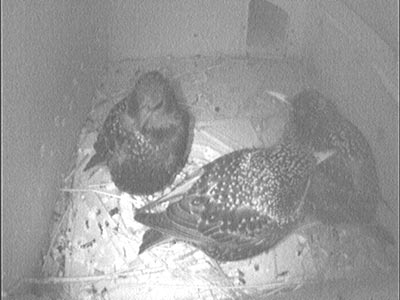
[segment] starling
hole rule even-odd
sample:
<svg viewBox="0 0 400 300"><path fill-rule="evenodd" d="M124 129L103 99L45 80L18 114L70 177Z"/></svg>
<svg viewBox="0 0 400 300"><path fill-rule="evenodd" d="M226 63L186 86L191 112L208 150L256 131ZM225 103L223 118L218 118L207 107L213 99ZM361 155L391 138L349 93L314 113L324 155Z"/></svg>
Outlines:
<svg viewBox="0 0 400 300"><path fill-rule="evenodd" d="M277 244L293 230L302 219L302 207L305 194L308 188L310 175L314 172L319 157L315 155L306 147L301 147L294 143L285 143L266 149L242 149L223 156L204 166L200 177L187 191L171 200L166 210L159 213L150 213L139 209L135 215L135 220L151 228L144 234L139 253L169 237L189 243L200 249L213 258L220 261L233 261L248 258L269 250ZM328 158L329 154L324 155L320 160Z"/></svg>
<svg viewBox="0 0 400 300"><path fill-rule="evenodd" d="M333 101L325 97L315 90L311 89L303 91L288 100L291 107L290 116L282 139L295 140L304 146L310 147L314 151L320 151L335 150L335 155L317 166L311 181L309 192L306 198L305 209L318 219L328 224L337 224L344 223L364 225L375 238L386 243L394 244L394 238L384 227L377 222L377 211L379 202L383 201L387 205L382 196L373 152L367 140L358 128L341 114Z"/></svg>
<svg viewBox="0 0 400 300"><path fill-rule="evenodd" d="M133 194L151 194L161 190L173 181L176 175L183 167L186 162L190 146L190 115L178 102L176 94L169 81L156 71L151 71L140 76L132 92L125 98L113 107L106 119L94 145L96 153L85 167L85 171L99 164L107 164L113 181L120 190Z"/></svg>

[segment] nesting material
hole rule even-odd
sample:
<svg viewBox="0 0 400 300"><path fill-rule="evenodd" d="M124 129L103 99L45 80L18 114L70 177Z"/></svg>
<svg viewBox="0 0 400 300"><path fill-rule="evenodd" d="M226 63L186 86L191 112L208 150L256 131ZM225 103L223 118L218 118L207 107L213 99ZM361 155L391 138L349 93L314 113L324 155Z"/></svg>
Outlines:
<svg viewBox="0 0 400 300"><path fill-rule="evenodd" d="M269 146L275 143L280 136L286 119L286 107L264 91L274 91L291 96L307 84L290 62L279 61L197 57L185 59L125 60L112 65L104 74L104 79L93 100L93 109L80 135L75 168L62 192L64 201L61 206L60 218L54 229L53 240L48 254L45 258L44 273L58 283L63 283L65 299L234 299L251 295L256 298L288 289L293 289L322 275L327 279L348 276L350 270L355 274L365 268L365 254L347 240L347 235L355 236L349 229L339 229L335 232L319 224L308 226L291 235L270 252L247 260L219 264L195 248L182 242L171 242L153 248L138 256L138 250L146 228L133 220L135 210L171 192L190 175L203 165L229 152L246 147ZM196 120L194 139L188 163L172 185L161 192L148 197L132 196L118 191L112 182L107 167L87 172L82 171L94 151L93 146L97 135L96 131L102 124L112 106L128 94L138 76L143 72L155 69L174 79Z"/></svg>

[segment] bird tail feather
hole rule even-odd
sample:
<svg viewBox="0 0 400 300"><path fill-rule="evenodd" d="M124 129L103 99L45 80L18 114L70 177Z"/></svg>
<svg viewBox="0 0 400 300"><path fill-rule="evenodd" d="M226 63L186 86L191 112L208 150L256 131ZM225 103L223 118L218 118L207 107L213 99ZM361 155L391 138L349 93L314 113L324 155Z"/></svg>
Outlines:
<svg viewBox="0 0 400 300"><path fill-rule="evenodd" d="M139 255L143 253L144 251L164 242L169 238L168 236L158 231L153 229L148 229L144 234L142 239L142 243L139 248Z"/></svg>
<svg viewBox="0 0 400 300"><path fill-rule="evenodd" d="M210 238L204 236L196 230L181 225L168 218L168 216L164 213L158 213L154 214L150 213L137 213L134 218L138 222L149 227L169 236L175 237L175 238L196 243L200 240L204 241L213 242Z"/></svg>
<svg viewBox="0 0 400 300"><path fill-rule="evenodd" d="M97 165L104 164L105 162L105 160L102 154L97 153L93 156L92 156L88 163L86 165L83 171L85 172L90 169Z"/></svg>

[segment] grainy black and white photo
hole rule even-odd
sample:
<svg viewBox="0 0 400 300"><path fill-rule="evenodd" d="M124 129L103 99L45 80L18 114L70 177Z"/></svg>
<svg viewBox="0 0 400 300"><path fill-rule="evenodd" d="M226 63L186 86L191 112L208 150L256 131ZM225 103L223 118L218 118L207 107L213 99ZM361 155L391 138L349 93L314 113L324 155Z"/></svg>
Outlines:
<svg viewBox="0 0 400 300"><path fill-rule="evenodd" d="M82 0L5 0L1 2L2 41L2 198L2 300L98 300L197 299L210 300L263 299L280 300L298 299L359 300L399 299L399 4L396 0Z"/></svg>

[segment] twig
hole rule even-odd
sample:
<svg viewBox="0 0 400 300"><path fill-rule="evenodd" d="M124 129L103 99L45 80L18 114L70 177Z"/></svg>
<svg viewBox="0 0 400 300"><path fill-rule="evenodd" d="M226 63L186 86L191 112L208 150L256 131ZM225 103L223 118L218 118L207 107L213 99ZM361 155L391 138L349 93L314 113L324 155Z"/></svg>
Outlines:
<svg viewBox="0 0 400 300"><path fill-rule="evenodd" d="M65 192L86 193L85 192L91 193L90 192L103 195L109 196L114 198L121 199L122 197L115 194L110 193L97 190L87 189L78 189L62 188L64 189L60 189L60 191Z"/></svg>
<svg viewBox="0 0 400 300"><path fill-rule="evenodd" d="M92 282L104 280L127 279L130 274L125 272L116 272L116 273L94 276L72 277L58 277L36 278L26 278L22 279L22 283L44 284L48 284L67 283L73 283ZM278 291L288 287L282 287L282 283L272 283L252 285L237 286L225 285L221 285L191 284L169 284L157 282L156 286L171 287L180 287L185 288L191 287L208 289L215 288L223 288L239 290L242 289L258 288L256 289L265 288L274 288L278 287ZM148 281L143 283L135 283L135 286L147 286L149 285ZM301 283L292 283L287 286L297 286Z"/></svg>
<svg viewBox="0 0 400 300"><path fill-rule="evenodd" d="M58 232L59 234L61 231L60 229L62 224L63 224L66 217L69 213L72 208L72 207L69 206L64 213L61 219L58 223L53 234L52 238L50 242L50 246L46 254L46 258L50 256L50 253L54 246L56 240L58 236ZM45 267L45 263L44 262L43 268ZM57 235L56 233L57 231Z"/></svg>

